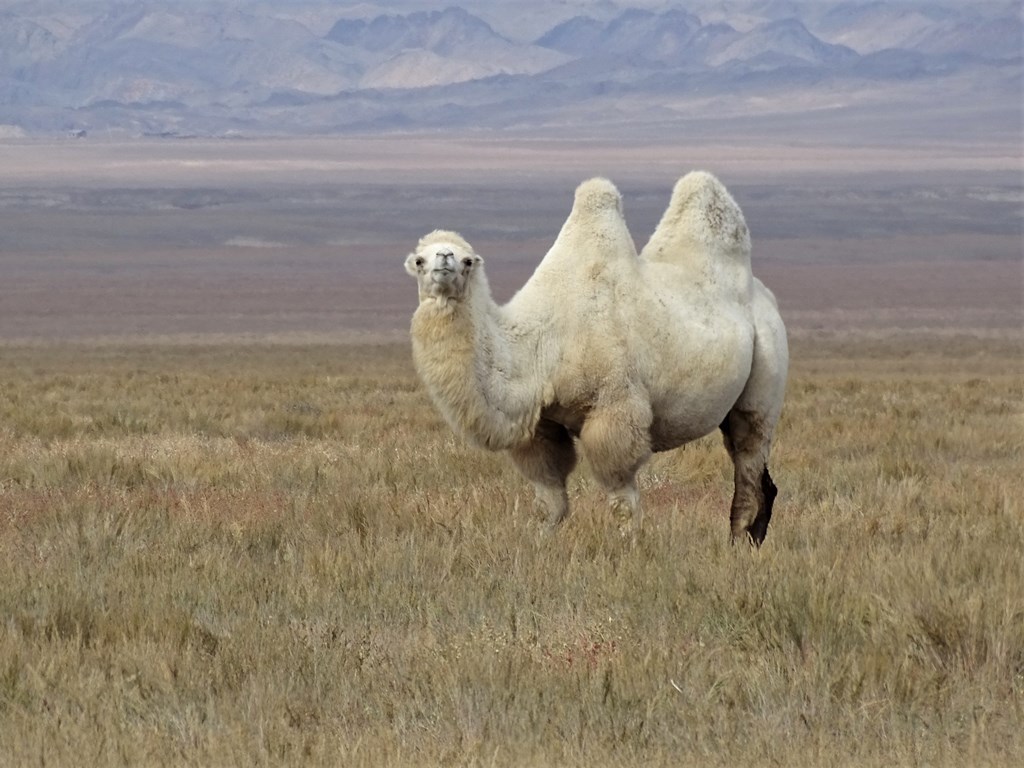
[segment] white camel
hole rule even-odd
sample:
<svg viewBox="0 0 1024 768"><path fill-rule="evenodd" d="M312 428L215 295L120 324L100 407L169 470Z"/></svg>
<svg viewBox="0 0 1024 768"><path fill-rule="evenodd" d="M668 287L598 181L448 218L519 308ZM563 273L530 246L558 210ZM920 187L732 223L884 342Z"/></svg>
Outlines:
<svg viewBox="0 0 1024 768"><path fill-rule="evenodd" d="M458 233L438 230L423 237L404 265L417 280L420 300L411 325L414 364L430 396L452 428L490 450L506 450L519 470L534 486L537 501L553 527L569 512L565 480L576 465L578 440L623 529L637 531L643 519L635 475L652 453L675 448L720 428L735 467L731 522L732 539L748 536L758 546L766 535L776 491L767 467L773 434L781 412L788 366L787 336L772 293L751 274L749 232L740 209L722 184L709 173L692 172L676 183L669 206L649 242L638 257L623 217L621 195L611 182L597 177L577 187L573 208L554 244L525 285L502 307L493 302L481 258Z"/></svg>

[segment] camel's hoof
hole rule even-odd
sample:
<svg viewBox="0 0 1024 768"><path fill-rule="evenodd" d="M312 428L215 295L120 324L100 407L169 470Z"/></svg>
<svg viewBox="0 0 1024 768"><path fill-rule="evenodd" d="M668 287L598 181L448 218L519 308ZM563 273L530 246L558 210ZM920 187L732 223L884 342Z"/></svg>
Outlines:
<svg viewBox="0 0 1024 768"><path fill-rule="evenodd" d="M546 528L553 532L558 530L564 523L568 516L563 514L564 515L549 516L545 518L544 525Z"/></svg>
<svg viewBox="0 0 1024 768"><path fill-rule="evenodd" d="M557 536L562 526L559 522L553 524L549 521L546 521L539 526L540 534L542 537L548 539Z"/></svg>
<svg viewBox="0 0 1024 768"><path fill-rule="evenodd" d="M562 515L547 515L537 522L537 528L541 537L545 539L554 538L564 526L568 517L567 513Z"/></svg>

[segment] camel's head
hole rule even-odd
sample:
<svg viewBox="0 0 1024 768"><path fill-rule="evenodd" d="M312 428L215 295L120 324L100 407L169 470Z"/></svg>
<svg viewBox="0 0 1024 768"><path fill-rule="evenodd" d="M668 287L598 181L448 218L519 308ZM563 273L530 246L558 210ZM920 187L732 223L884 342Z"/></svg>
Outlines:
<svg viewBox="0 0 1024 768"><path fill-rule="evenodd" d="M445 302L462 300L469 294L477 273L482 268L483 260L459 234L448 231L436 230L420 239L415 251L406 258L405 265L407 272L417 279L420 302L430 298L439 299Z"/></svg>

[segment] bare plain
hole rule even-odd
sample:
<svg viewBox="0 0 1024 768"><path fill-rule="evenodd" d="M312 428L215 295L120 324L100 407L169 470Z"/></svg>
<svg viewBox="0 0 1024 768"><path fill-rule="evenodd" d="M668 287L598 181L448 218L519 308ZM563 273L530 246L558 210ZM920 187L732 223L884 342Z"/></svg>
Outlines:
<svg viewBox="0 0 1024 768"><path fill-rule="evenodd" d="M540 765L1015 765L1024 762L1024 512L1018 487L1024 456L1020 160L1007 148L942 146L906 153L883 148L611 146L409 138L401 141L0 143L0 577L0 761L5 764ZM696 166L718 172L744 208L753 231L755 271L777 292L792 337L793 371L772 464L781 497L764 548L728 546L729 462L717 435L655 459L642 475L647 527L634 547L620 540L584 464L573 478L574 517L547 536L530 510L530 492L502 457L466 447L441 423L415 380L405 339L416 296L400 262L417 237L437 225L459 229L482 251L498 298L511 296L556 235L578 180L600 173L619 182L638 246L653 228L676 176Z"/></svg>
<svg viewBox="0 0 1024 768"><path fill-rule="evenodd" d="M405 338L415 292L403 279L401 261L421 235L439 226L461 231L484 256L497 299L506 298L530 275L569 212L574 186L589 176L606 175L621 187L634 240L642 247L664 209L674 180L694 167L712 170L729 186L747 214L755 244L754 267L780 297L792 331L832 334L849 330L977 332L1001 335L1019 330L1022 322L1021 163L1018 146L934 144L911 148L687 143L619 144L552 140L402 137L386 139L0 142L0 340L266 338L331 341Z"/></svg>

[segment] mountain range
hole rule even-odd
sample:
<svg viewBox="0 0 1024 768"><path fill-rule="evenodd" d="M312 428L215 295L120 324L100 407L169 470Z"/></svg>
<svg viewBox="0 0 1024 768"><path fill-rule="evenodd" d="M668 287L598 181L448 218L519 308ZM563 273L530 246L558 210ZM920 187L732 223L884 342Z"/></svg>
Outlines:
<svg viewBox="0 0 1024 768"><path fill-rule="evenodd" d="M0 14L0 137L95 132L171 135L255 135L462 129L537 131L595 131L616 126L656 130L707 120L802 115L866 120L873 113L934 123L928 115L958 113L949 129L1006 135L1019 130L1023 35L1020 3L880 2L809 3L763 0L628 7L608 2L515 5L478 2L435 9L422 3L389 3L387 8L365 3L89 2L70 4L44 1L9 4Z"/></svg>

